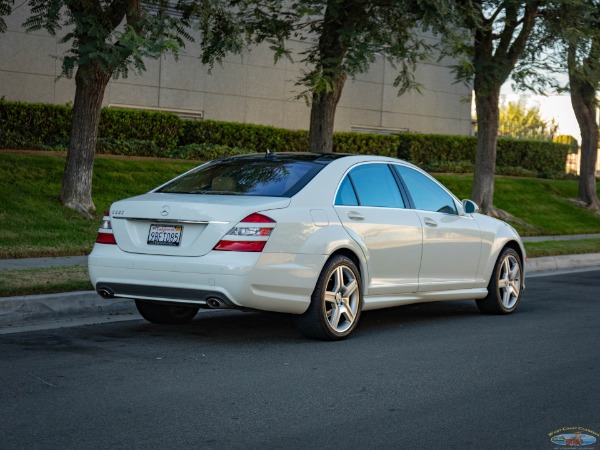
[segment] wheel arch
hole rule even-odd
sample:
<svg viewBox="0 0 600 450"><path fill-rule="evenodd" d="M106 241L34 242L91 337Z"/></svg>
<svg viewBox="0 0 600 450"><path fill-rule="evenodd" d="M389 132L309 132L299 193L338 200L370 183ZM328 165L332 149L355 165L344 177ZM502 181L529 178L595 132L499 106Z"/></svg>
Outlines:
<svg viewBox="0 0 600 450"><path fill-rule="evenodd" d="M327 262L337 255L345 256L352 260L358 269L361 277L363 295L366 293L365 288L366 284L365 281L367 277L368 273L365 265L359 256L356 252L349 248L342 247L335 250L329 257L326 262Z"/></svg>

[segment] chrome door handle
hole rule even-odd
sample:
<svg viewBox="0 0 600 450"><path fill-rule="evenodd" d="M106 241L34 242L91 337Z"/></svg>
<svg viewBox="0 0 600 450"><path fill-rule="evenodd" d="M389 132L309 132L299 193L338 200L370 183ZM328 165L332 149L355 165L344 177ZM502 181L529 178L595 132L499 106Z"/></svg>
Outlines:
<svg viewBox="0 0 600 450"><path fill-rule="evenodd" d="M352 219L353 220L364 220L364 216L363 216L359 213L355 211L349 211L347 214L348 218Z"/></svg>
<svg viewBox="0 0 600 450"><path fill-rule="evenodd" d="M433 220L429 218L424 218L424 224L430 227L436 227L438 226L436 222Z"/></svg>

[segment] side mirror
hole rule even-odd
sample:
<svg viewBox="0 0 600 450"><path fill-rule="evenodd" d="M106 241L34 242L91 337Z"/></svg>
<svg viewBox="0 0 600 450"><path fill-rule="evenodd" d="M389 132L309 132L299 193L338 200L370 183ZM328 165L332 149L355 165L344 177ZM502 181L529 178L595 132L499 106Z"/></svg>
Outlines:
<svg viewBox="0 0 600 450"><path fill-rule="evenodd" d="M476 213L479 211L479 207L476 203L469 199L463 199L462 202L463 209L466 215L467 214L471 214Z"/></svg>

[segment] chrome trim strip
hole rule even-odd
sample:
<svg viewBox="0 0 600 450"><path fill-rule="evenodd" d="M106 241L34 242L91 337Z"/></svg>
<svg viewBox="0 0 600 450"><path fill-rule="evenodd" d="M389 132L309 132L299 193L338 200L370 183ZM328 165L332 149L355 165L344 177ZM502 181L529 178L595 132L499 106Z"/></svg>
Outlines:
<svg viewBox="0 0 600 450"><path fill-rule="evenodd" d="M231 222L223 221L204 221L188 220L157 218L128 217L120 216L113 216L112 219L135 220L140 221L144 221L156 223L166 223L197 224L205 224L203 225L212 224L227 224Z"/></svg>

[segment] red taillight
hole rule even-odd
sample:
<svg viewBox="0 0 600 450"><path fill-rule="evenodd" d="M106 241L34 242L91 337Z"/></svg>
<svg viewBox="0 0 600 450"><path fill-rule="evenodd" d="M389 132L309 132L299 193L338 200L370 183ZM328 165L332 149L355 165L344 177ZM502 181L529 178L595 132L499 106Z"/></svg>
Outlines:
<svg viewBox="0 0 600 450"><path fill-rule="evenodd" d="M269 217L259 213L253 213L243 219L223 237L223 238L214 248L214 250L227 251L250 252L261 252L264 248L269 237L276 224L274 220Z"/></svg>
<svg viewBox="0 0 600 450"><path fill-rule="evenodd" d="M117 243L115 239L114 235L112 231L111 220L110 221L109 211L106 211L103 216L102 223L98 231L98 235L96 241L97 243L108 244L112 244L116 245Z"/></svg>
<svg viewBox="0 0 600 450"><path fill-rule="evenodd" d="M228 251L251 252L261 252L266 244L266 241L232 241L222 240L215 246L214 250Z"/></svg>
<svg viewBox="0 0 600 450"><path fill-rule="evenodd" d="M241 223L276 223L274 220L269 217L259 213L253 213L242 219Z"/></svg>
<svg viewBox="0 0 600 450"><path fill-rule="evenodd" d="M97 243L106 244L114 244L116 245L117 243L113 234L111 233L105 233L99 232L96 241Z"/></svg>

